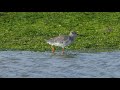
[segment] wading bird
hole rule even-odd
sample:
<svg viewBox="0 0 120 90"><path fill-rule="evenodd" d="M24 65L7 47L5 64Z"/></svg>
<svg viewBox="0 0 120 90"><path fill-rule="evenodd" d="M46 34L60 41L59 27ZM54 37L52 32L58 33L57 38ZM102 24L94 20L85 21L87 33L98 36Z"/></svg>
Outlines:
<svg viewBox="0 0 120 90"><path fill-rule="evenodd" d="M70 34L65 36L66 35L61 35L50 39L45 41L52 46L52 53L56 52L55 51L54 45L55 46L63 47L62 48L62 54L64 54L64 48L73 42L75 38L78 34L76 32L72 31L71 30Z"/></svg>

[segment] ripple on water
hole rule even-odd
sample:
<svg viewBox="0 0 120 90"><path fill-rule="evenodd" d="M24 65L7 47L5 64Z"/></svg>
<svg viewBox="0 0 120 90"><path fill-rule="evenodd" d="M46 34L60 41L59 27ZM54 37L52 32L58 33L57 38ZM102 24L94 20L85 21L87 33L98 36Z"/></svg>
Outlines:
<svg viewBox="0 0 120 90"><path fill-rule="evenodd" d="M108 52L90 53L86 53L74 51L67 52L63 55L58 51L54 54L53 54L50 52L42 52L24 51L0 51L0 77L26 77L36 77L53 78L57 77L62 78L60 77L68 78L73 77L71 78L81 77L85 78L96 77L100 78L103 77L120 77L120 59L119 61L120 56L120 52Z"/></svg>

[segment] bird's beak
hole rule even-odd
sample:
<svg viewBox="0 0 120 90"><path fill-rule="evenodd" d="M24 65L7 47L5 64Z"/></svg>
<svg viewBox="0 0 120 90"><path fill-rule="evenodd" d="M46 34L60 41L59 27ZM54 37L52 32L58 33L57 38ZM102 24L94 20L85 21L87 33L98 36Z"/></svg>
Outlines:
<svg viewBox="0 0 120 90"><path fill-rule="evenodd" d="M78 33L77 36L79 35Z"/></svg>

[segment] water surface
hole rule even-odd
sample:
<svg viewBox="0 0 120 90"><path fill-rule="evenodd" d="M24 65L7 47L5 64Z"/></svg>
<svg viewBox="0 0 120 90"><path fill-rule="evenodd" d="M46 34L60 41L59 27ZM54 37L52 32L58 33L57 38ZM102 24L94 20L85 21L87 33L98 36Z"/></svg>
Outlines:
<svg viewBox="0 0 120 90"><path fill-rule="evenodd" d="M120 53L119 51L113 52L102 52L86 53L74 51L67 52L63 56L59 51L55 53L57 54L53 54L50 52L42 52L24 51L0 51L0 77L3 78L104 78L115 78L115 77L119 78L120 76Z"/></svg>

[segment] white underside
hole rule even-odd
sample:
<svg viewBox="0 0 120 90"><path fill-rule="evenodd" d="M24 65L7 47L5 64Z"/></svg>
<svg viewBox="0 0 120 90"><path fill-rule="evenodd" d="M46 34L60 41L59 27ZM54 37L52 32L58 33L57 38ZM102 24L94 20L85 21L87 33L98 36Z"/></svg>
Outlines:
<svg viewBox="0 0 120 90"><path fill-rule="evenodd" d="M69 45L71 42L70 40L69 42L65 44L63 43L64 44L60 43L56 42L58 43L53 43L47 42L51 45L54 46L58 46L64 48L64 47Z"/></svg>

